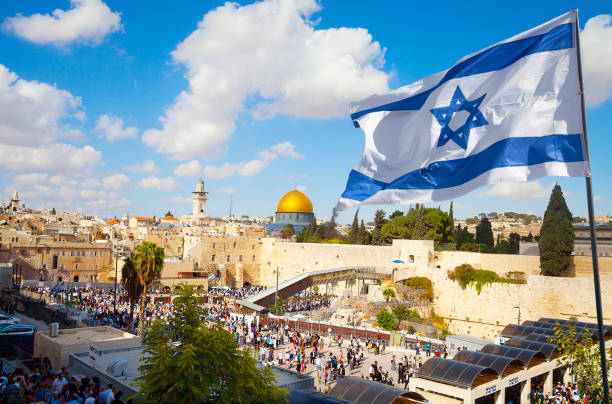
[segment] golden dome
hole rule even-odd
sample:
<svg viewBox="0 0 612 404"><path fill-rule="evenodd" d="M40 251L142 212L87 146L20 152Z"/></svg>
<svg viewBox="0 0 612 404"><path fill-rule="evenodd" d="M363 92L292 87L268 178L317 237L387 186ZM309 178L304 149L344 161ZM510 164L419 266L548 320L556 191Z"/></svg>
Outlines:
<svg viewBox="0 0 612 404"><path fill-rule="evenodd" d="M286 213L313 213L313 209L312 204L309 198L303 193L296 189L289 192L282 197L279 202L277 208L277 212Z"/></svg>

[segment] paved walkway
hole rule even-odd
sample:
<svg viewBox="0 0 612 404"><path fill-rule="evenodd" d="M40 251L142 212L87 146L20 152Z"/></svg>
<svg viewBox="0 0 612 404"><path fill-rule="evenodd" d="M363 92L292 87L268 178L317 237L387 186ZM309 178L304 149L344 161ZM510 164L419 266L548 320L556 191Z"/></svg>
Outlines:
<svg viewBox="0 0 612 404"><path fill-rule="evenodd" d="M332 341L330 346L328 338L324 338L324 348L318 350L326 359L330 352L338 358L341 352L345 367L346 375L368 378L370 365L377 361L379 368L382 372L389 372L389 375L393 382L394 387L403 388L403 384L397 385L398 377L397 367L395 371L391 371L391 360L394 354L398 363L406 356L417 357L416 351L402 348L387 347L383 354L375 355L372 350L369 354L366 348L364 351L364 361L352 371L346 362L347 347L350 342L345 340L341 349L337 343ZM319 384L315 365L310 364L309 356L312 349L307 347L305 352L306 360L306 369L305 373L315 378L315 388L320 391L326 392L332 389L336 382L334 381L326 385L323 383ZM284 353L286 348L293 349L293 344L290 343L281 345L280 350ZM428 359L421 350L422 355L419 355L423 363ZM295 370L295 365L290 369ZM410 390L410 385L407 389Z"/></svg>

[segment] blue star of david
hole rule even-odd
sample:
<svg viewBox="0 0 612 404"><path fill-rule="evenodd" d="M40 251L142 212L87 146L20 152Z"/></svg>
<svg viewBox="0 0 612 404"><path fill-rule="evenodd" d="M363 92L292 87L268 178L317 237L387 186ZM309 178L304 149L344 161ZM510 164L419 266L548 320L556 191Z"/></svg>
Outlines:
<svg viewBox="0 0 612 404"><path fill-rule="evenodd" d="M442 127L438 141L437 148L445 145L449 140L453 140L456 144L465 150L467 146L470 130L477 127L487 125L488 123L481 112L478 108L487 94L482 95L481 97L471 101L467 100L458 86L457 86L449 106L441 107L429 110L434 116ZM454 114L462 110L467 111L469 115L465 123L454 132L449 126Z"/></svg>

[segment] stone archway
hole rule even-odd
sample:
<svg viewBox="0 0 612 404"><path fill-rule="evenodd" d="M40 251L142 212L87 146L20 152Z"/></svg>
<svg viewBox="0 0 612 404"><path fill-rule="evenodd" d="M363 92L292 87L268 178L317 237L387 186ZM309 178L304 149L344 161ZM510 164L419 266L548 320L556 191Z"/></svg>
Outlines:
<svg viewBox="0 0 612 404"><path fill-rule="evenodd" d="M73 282L79 282L79 276L77 275L76 274L73 278Z"/></svg>

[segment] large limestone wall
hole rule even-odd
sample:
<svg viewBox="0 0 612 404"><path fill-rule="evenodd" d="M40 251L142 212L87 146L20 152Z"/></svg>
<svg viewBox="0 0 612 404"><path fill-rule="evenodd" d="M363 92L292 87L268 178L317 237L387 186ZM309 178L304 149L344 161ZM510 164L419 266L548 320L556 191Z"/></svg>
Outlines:
<svg viewBox="0 0 612 404"><path fill-rule="evenodd" d="M458 334L467 334L482 338L490 339L496 336L507 323L517 323L520 306L521 321L528 319L535 320L542 317L564 318L575 317L580 321L596 322L593 281L589 278L551 277L529 274L526 284L500 284L496 283L484 286L479 294L474 286L468 286L465 290L456 282L447 278L447 271L443 268L422 267L403 270L395 275L403 277L426 276L434 282L434 309L437 314L443 316L449 325L451 332ZM605 291L612 289L612 278L602 279L601 284L605 323L612 324L612 295ZM504 261L500 261L497 266L499 272L504 272Z"/></svg>
<svg viewBox="0 0 612 404"><path fill-rule="evenodd" d="M475 252L449 251L440 252L442 258L437 261L443 269L451 270L462 264L469 264L479 269L485 269L494 271L498 273L517 272L540 274L539 256L518 255L496 254L482 254Z"/></svg>
<svg viewBox="0 0 612 404"><path fill-rule="evenodd" d="M260 284L270 286L276 284L276 268L279 268L279 281L281 282L303 273L346 266L374 266L384 269L391 269L403 265L392 262L395 260L401 260L408 264L426 266L432 259L433 241L394 240L393 246L368 246L341 244L304 243L294 243L272 238L264 238L261 245L261 269Z"/></svg>

